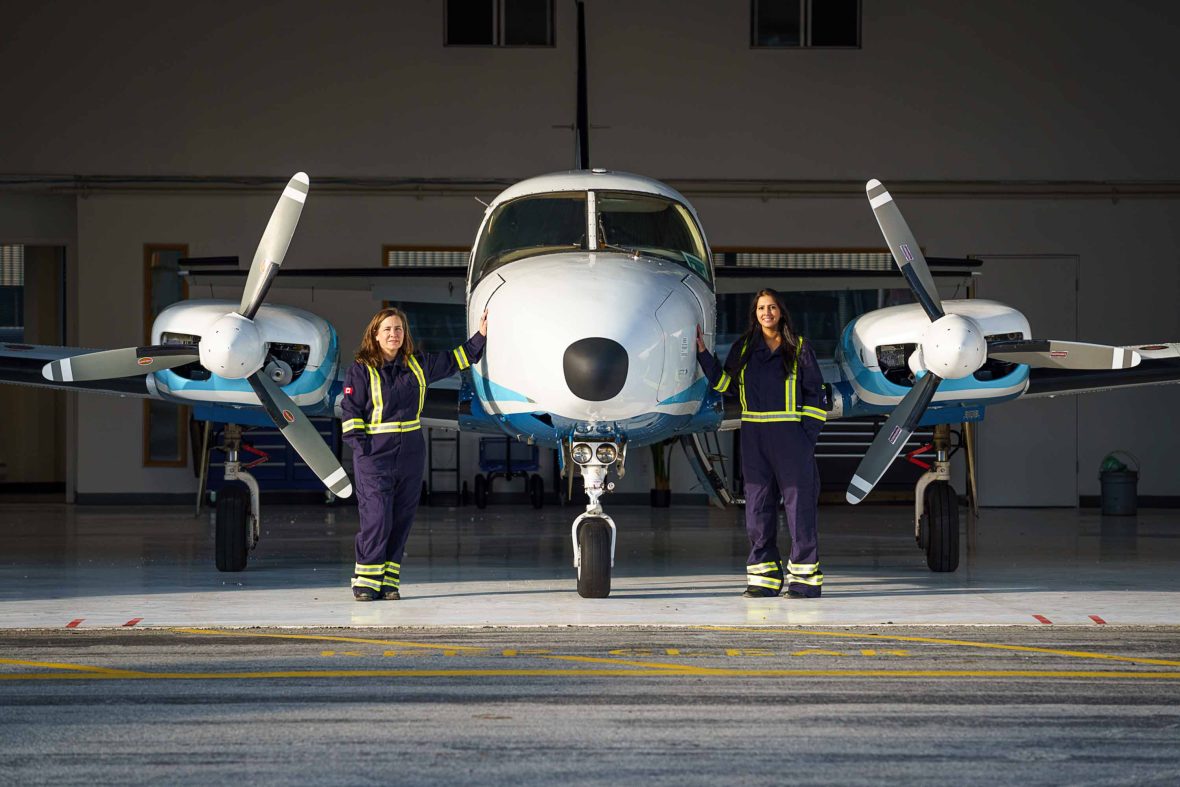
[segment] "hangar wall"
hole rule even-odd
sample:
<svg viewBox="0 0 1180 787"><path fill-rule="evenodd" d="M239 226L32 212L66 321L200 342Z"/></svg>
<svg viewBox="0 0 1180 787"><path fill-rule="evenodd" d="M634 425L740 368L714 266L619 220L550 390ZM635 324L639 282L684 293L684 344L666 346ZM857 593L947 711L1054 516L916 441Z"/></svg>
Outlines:
<svg viewBox="0 0 1180 787"><path fill-rule="evenodd" d="M1078 337L1117 343L1179 338L1180 172L1170 97L1180 55L1173 44L1176 12L1172 3L1022 2L951 4L930 0L864 2L861 50L751 50L747 3L596 0L587 8L593 163L671 180L709 179L835 183L872 177L926 182L926 196L903 196L906 214L929 255L1073 254L1080 258ZM245 5L217 1L181 7L145 2L111 5L47 2L8 10L0 44L0 68L21 77L0 82L0 101L19 110L20 121L0 127L0 175L255 176L313 175L313 195L287 260L293 266L379 265L381 244L469 245L483 209L470 198L317 193L317 177L490 178L507 181L571 165L574 115L573 3L556 2L556 47L538 50L442 47L442 0L351 3L345 11L308 0ZM147 194L93 188L70 197L0 190L0 241L76 236L69 260L78 331L71 344L120 347L140 340L143 243L188 243L192 255L236 254L249 260L274 200L271 192L203 193L177 186ZM690 193L714 245L789 248L882 247L875 223L861 197L750 199ZM1131 448L1144 460L1141 495L1180 495L1180 479L1167 471L1180 439L1157 426L1175 404L1175 388L1084 396L1079 408L1079 492L1095 495L1097 461L1110 448ZM188 492L195 485L188 469L140 469L141 419L138 402L79 396L77 491L84 493ZM1018 187L988 198L972 182L1166 181L1153 199L1080 199L1067 188L1031 200ZM366 296L276 292L273 300L304 305L332 320L348 348L374 303ZM646 492L645 455L619 489Z"/></svg>

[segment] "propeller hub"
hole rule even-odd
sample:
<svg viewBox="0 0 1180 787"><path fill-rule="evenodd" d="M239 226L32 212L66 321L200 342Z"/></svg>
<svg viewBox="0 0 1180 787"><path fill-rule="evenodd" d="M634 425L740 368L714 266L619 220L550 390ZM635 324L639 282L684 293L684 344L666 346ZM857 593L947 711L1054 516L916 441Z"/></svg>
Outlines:
<svg viewBox="0 0 1180 787"><path fill-rule="evenodd" d="M971 375L987 361L987 345L983 332L973 320L959 315L947 314L935 321L927 328L921 343L922 362L926 369L944 379L959 379Z"/></svg>
<svg viewBox="0 0 1180 787"><path fill-rule="evenodd" d="M236 313L229 313L214 323L202 338L199 345L199 355L202 366L214 374L229 379L246 378L260 368L265 361L266 349L254 322Z"/></svg>

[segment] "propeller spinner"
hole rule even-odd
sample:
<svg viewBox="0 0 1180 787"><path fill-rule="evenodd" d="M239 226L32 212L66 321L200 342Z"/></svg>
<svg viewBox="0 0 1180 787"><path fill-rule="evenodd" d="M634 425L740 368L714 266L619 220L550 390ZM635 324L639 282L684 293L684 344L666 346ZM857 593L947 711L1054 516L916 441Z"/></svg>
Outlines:
<svg viewBox="0 0 1180 787"><path fill-rule="evenodd" d="M197 345L183 344L128 348L84 354L47 363L41 372L45 378L57 382L97 380L145 374L197 362L213 374L230 379L247 379L267 414L294 448L330 491L341 498L351 496L352 485L339 462L302 411L268 375L266 370L267 348L262 340L254 319L285 257L309 191L309 177L300 171L289 181L272 214L255 253L239 307L218 320Z"/></svg>

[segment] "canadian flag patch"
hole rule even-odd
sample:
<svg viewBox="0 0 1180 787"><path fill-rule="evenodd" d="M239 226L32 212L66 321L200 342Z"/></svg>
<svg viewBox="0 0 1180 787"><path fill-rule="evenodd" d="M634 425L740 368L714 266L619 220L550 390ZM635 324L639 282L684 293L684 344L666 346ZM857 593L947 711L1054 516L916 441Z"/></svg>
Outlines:
<svg viewBox="0 0 1180 787"><path fill-rule="evenodd" d="M347 395L351 395L353 392L353 388L349 386L345 386L347 387L344 387L344 393Z"/></svg>

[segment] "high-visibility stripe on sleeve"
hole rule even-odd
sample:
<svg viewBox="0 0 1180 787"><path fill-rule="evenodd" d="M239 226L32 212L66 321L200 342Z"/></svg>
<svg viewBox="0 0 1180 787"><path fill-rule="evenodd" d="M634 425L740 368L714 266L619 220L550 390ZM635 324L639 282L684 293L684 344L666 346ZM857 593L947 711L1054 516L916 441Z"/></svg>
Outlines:
<svg viewBox="0 0 1180 787"><path fill-rule="evenodd" d="M459 370L464 370L471 366L463 346L459 346L452 351L458 365Z"/></svg>
<svg viewBox="0 0 1180 787"><path fill-rule="evenodd" d="M723 371L722 375L717 384L713 386L715 390L721 393L725 393L728 389L732 381L732 377L728 373Z"/></svg>
<svg viewBox="0 0 1180 787"><path fill-rule="evenodd" d="M821 421L826 421L826 411L820 408L805 405L800 409L801 415L817 419Z"/></svg>
<svg viewBox="0 0 1180 787"><path fill-rule="evenodd" d="M351 419L342 422L342 432L347 433L356 430L361 430L362 432L365 428L365 422L359 418Z"/></svg>

